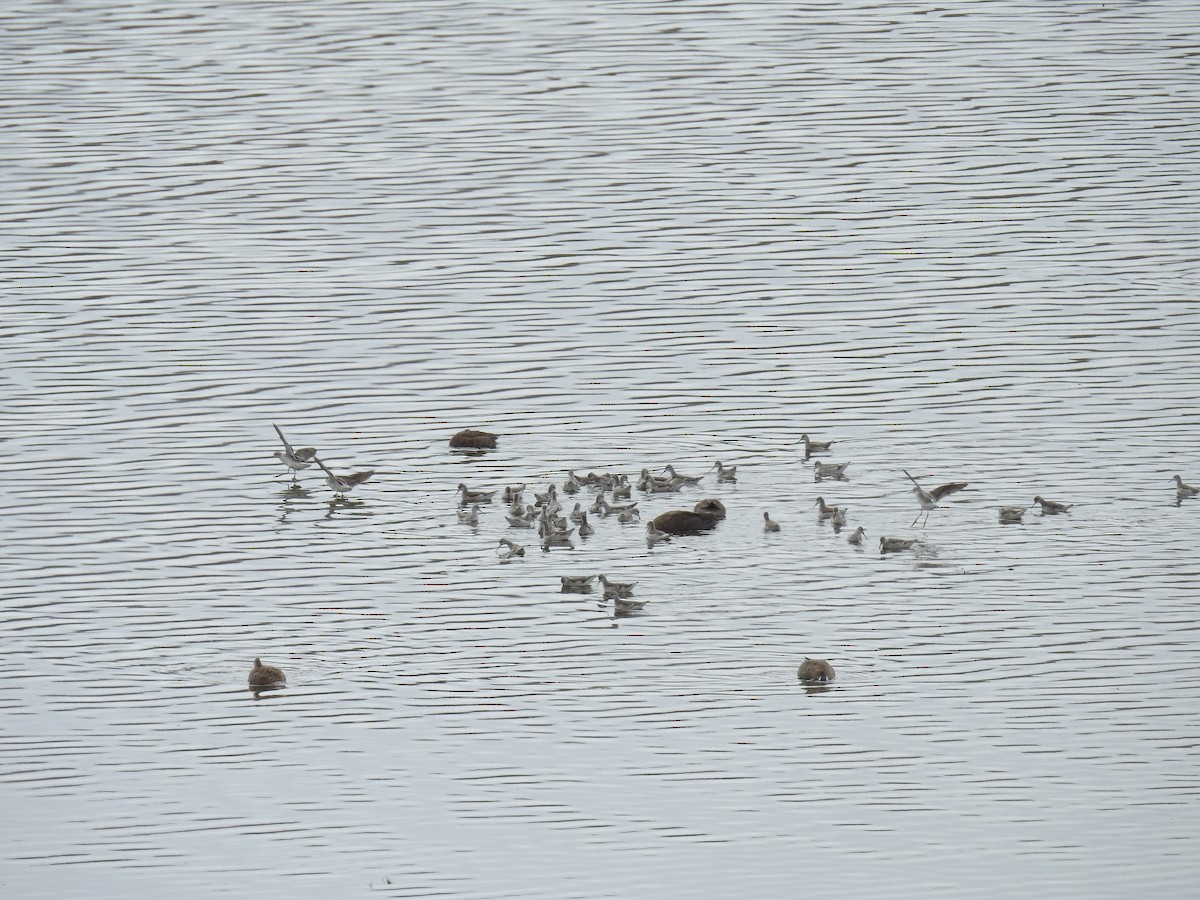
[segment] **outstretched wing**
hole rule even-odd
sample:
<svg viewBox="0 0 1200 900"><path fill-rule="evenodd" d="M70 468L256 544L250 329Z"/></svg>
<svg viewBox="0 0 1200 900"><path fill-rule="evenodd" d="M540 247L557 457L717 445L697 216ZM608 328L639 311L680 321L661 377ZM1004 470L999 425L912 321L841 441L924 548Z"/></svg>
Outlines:
<svg viewBox="0 0 1200 900"><path fill-rule="evenodd" d="M277 433L287 452L290 456L295 456L293 449L289 442L285 438L281 430L273 422L273 428Z"/></svg>

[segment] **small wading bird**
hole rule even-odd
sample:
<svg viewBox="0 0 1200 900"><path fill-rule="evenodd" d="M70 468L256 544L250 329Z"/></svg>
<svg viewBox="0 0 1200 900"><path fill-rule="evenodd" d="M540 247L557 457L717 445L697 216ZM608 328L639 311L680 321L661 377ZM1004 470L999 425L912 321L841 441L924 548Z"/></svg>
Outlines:
<svg viewBox="0 0 1200 900"><path fill-rule="evenodd" d="M525 548L507 538L500 538L496 553L502 559L510 559L514 557L525 557Z"/></svg>
<svg viewBox="0 0 1200 900"><path fill-rule="evenodd" d="M720 483L732 483L737 481L737 466L725 467L722 462L718 461L715 465L717 472L717 481Z"/></svg>
<svg viewBox="0 0 1200 900"><path fill-rule="evenodd" d="M652 548L655 544L671 540L671 536L668 532L661 531L656 527L654 521L646 522L647 534L647 546Z"/></svg>
<svg viewBox="0 0 1200 900"><path fill-rule="evenodd" d="M826 478L831 478L842 481L847 480L845 473L849 463L833 464L827 464L819 461L814 461L814 481L820 481Z"/></svg>
<svg viewBox="0 0 1200 900"><path fill-rule="evenodd" d="M459 483L457 490L460 495L460 505L465 506L475 504L490 503L496 491L476 491L469 488L463 483Z"/></svg>
<svg viewBox="0 0 1200 900"><path fill-rule="evenodd" d="M634 600L623 597L612 597L614 604L614 613L619 616L642 610L648 602L644 600ZM606 594L606 600L610 598Z"/></svg>
<svg viewBox="0 0 1200 900"><path fill-rule="evenodd" d="M821 521L832 518L841 511L839 507L827 505L823 497L818 497L814 504L818 509L818 520Z"/></svg>
<svg viewBox="0 0 1200 900"><path fill-rule="evenodd" d="M858 526L855 531L848 536L847 542L855 546L861 546L865 534L865 530L862 526Z"/></svg>
<svg viewBox="0 0 1200 900"><path fill-rule="evenodd" d="M899 552L908 550L914 547L919 541L915 539L906 539L886 536L880 538L880 547L881 553Z"/></svg>
<svg viewBox="0 0 1200 900"><path fill-rule="evenodd" d="M467 509L460 508L457 512L458 520L461 523L474 526L479 524L479 506L474 504Z"/></svg>
<svg viewBox="0 0 1200 900"><path fill-rule="evenodd" d="M835 441L817 441L811 440L807 434L802 434L800 437L805 446L805 460L815 453L823 452L827 452Z"/></svg>
<svg viewBox="0 0 1200 900"><path fill-rule="evenodd" d="M326 481L327 485L338 495L344 495L354 488L370 479L374 475L374 470L361 471L344 476L338 476L333 472L318 458L314 454L314 459L327 476Z"/></svg>
<svg viewBox="0 0 1200 900"><path fill-rule="evenodd" d="M781 531L780 524L770 518L769 511L764 511L763 515L764 521L764 532L772 533Z"/></svg>
<svg viewBox="0 0 1200 900"><path fill-rule="evenodd" d="M603 586L605 598L627 598L632 596L634 587L637 582L622 583L609 581L605 575L601 574L599 580Z"/></svg>
<svg viewBox="0 0 1200 900"><path fill-rule="evenodd" d="M1008 524L1021 523L1023 515L1028 507L1001 507L999 510L999 522L1003 524Z"/></svg>
<svg viewBox="0 0 1200 900"><path fill-rule="evenodd" d="M836 673L831 664L825 660L806 658L797 671L799 680L806 682L829 682L834 680Z"/></svg>
<svg viewBox="0 0 1200 900"><path fill-rule="evenodd" d="M277 425L272 424L285 448L276 451L272 454L287 466L292 472L293 482L297 479L297 471L311 466L315 456L316 450L310 447L295 449L286 439Z"/></svg>
<svg viewBox="0 0 1200 900"><path fill-rule="evenodd" d="M923 513L918 513L910 528L924 515L927 522L929 512L938 507L938 501L944 497L962 490L969 485L965 482L956 482L948 483L938 486L927 492L921 486L911 474L902 469L905 475L914 485L913 492L922 508Z"/></svg>
<svg viewBox="0 0 1200 900"><path fill-rule="evenodd" d="M591 589L591 583L597 576L593 574L591 575L560 576L561 586L562 592L589 592Z"/></svg>
<svg viewBox="0 0 1200 900"><path fill-rule="evenodd" d="M1040 496L1035 496L1034 502L1039 504L1043 515L1048 515L1068 512L1072 505L1054 501L1046 500Z"/></svg>
<svg viewBox="0 0 1200 900"><path fill-rule="evenodd" d="M253 668L249 674L248 681L251 686L264 687L283 683L285 679L284 673L280 669L273 666L263 664L260 658L255 658Z"/></svg>
<svg viewBox="0 0 1200 900"><path fill-rule="evenodd" d="M1184 483L1180 475L1177 474L1173 476L1173 480L1176 485L1177 491L1177 497L1181 499L1195 496L1200 494L1200 488Z"/></svg>

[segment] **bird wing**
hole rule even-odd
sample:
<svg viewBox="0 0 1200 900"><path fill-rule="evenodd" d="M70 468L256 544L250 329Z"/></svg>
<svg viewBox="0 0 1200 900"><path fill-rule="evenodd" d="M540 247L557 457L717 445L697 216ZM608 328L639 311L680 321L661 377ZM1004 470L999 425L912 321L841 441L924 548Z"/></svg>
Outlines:
<svg viewBox="0 0 1200 900"><path fill-rule="evenodd" d="M943 497L958 492L969 485L965 482L955 482L941 485L935 488L930 493L934 500L939 500Z"/></svg>
<svg viewBox="0 0 1200 900"><path fill-rule="evenodd" d="M292 446L289 443L284 436L281 430L273 422L273 428L277 433L286 450L289 455L295 456Z"/></svg>

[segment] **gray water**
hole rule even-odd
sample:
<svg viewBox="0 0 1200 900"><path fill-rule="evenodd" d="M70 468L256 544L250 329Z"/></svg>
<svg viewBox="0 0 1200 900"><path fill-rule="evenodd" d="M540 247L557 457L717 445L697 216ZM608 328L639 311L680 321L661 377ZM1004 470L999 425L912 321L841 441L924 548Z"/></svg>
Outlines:
<svg viewBox="0 0 1200 900"><path fill-rule="evenodd" d="M0 575L0 891L6 897L722 897L727 896L1188 897L1200 879L1196 555L1200 499L1177 501L1171 475L1199 484L1200 274L1197 6L1190 2L901 4L756 2L249 2L171 3L15 2L3 8L3 453L6 511ZM602 518L578 549L544 552L488 505L477 528L457 523L455 485L560 484L567 471L707 470L718 460L739 466L739 482L642 497L643 518L718 495L730 512L715 532L646 548L643 526ZM271 422L339 470L378 470L342 504L310 469L290 490ZM635 582L644 610L621 618L598 595L561 594L559 575L593 572ZM850 461L850 481L815 483L796 441L802 432L839 441L825 461ZM905 468L924 482L969 481L921 526ZM859 551L815 517L816 496L844 504L869 536ZM997 507L1030 504L1035 493L1076 504L1069 513L1000 526ZM465 425L498 431L500 448L479 457L449 453L446 438ZM794 673L805 655L828 658L839 671L830 691L806 690ZM255 655L286 670L288 688L256 697L245 685ZM880 535L922 537L920 552L879 556ZM506 534L527 546L525 558L501 563L493 549ZM763 534L764 509L783 531Z"/></svg>

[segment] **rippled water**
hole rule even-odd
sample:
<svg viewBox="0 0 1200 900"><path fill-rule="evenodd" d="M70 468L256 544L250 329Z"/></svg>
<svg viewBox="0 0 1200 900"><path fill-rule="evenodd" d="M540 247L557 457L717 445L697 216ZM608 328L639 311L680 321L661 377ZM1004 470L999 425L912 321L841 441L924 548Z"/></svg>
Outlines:
<svg viewBox="0 0 1200 900"><path fill-rule="evenodd" d="M1200 484L1197 7L1183 2L948 5L759 2L145 3L11 4L3 13L3 216L6 551L0 562L0 886L6 896L498 897L791 896L836 890L879 897L1190 896L1198 879L1196 500L1177 502L1171 475ZM739 465L739 482L641 498L645 516L719 495L730 513L715 532L646 549L643 526L592 517L597 533L575 550L544 553L489 505L476 528L457 523L454 488L561 482L566 470L709 469L716 460ZM343 505L308 470L293 491L276 459L272 421L339 470L378 469ZM598 596L560 593L559 575L601 571L636 584L641 613L617 619ZM849 482L815 482L796 444L801 432L840 441L826 460L851 461ZM920 528L904 468L925 482L970 481ZM996 509L1042 495L1078 504L1067 514L1001 527ZM857 551L815 518L815 497L847 505L869 542ZM498 430L500 449L478 457L449 453L445 439L464 425ZM805 654L829 658L839 671L831 691L807 691L794 677ZM288 689L254 697L245 678L255 655L286 670ZM879 535L922 536L921 552L879 556ZM493 549L505 534L528 545L525 558L501 563ZM764 509L784 527L765 536Z"/></svg>

